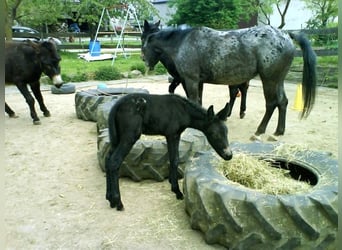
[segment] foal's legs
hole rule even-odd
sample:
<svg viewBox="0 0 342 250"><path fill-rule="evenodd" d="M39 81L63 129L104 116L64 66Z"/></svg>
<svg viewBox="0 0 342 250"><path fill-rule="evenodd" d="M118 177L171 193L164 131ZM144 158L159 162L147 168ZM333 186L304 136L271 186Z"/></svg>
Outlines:
<svg viewBox="0 0 342 250"><path fill-rule="evenodd" d="M283 135L285 131L286 114L286 110L288 102L284 89L283 82L280 84L276 84L275 82L269 81L268 82L263 80L263 86L264 94L266 102L266 111L264 116L255 134L257 136L265 133L266 128L271 117L276 107L278 108L279 112L278 123L277 128L274 135Z"/></svg>
<svg viewBox="0 0 342 250"><path fill-rule="evenodd" d="M286 115L288 102L288 98L287 98L283 87L278 91L282 92L278 95L282 97L279 101L278 104L278 109L279 113L278 120L278 124L276 130L274 134L275 136L284 135L285 131L286 121Z"/></svg>
<svg viewBox="0 0 342 250"><path fill-rule="evenodd" d="M183 195L179 188L178 179L178 172L177 172L179 160L179 150L180 134L176 134L176 135L166 137L168 149L169 158L170 162L169 177L169 181L171 184L171 190L176 194L176 198L179 199L183 199Z"/></svg>
<svg viewBox="0 0 342 250"><path fill-rule="evenodd" d="M19 90L22 94L26 100L27 104L28 103L30 110L31 117L33 120L33 122L35 125L40 124L40 121L35 110L34 105L35 100L34 99L30 93L28 89L26 84L21 84L20 82L17 86Z"/></svg>
<svg viewBox="0 0 342 250"><path fill-rule="evenodd" d="M119 187L119 170L121 165L123 161L130 151L136 141L137 140L129 140L125 141L123 138L115 149L110 151L106 159L106 198L110 203L110 207L112 208L116 207L118 211L119 210L123 210L124 207L121 198Z"/></svg>
<svg viewBox="0 0 342 250"><path fill-rule="evenodd" d="M247 92L249 85L249 81L248 81L244 83L243 82L240 86L239 84L239 89L241 93L241 97L240 110L240 119L243 119L245 115L246 107Z"/></svg>
<svg viewBox="0 0 342 250"><path fill-rule="evenodd" d="M117 210L123 210L123 206L120 193L119 186L119 170L121 165L125 158L129 153L135 143L141 135L141 126L142 120L139 115L134 115L125 113L126 110L122 111L127 115L122 115L118 110L116 114L120 119L119 125L114 123L114 126L109 128L110 137L119 136L119 140L118 144L113 145L106 158L106 179L107 183L106 198L110 203L111 208L117 207ZM113 118L110 113L109 119L116 119L114 115Z"/></svg>
<svg viewBox="0 0 342 250"><path fill-rule="evenodd" d="M234 86L228 85L229 90L230 98L229 102L230 108L228 115L228 117L230 117L232 112L232 111L236 98L237 95L239 90L237 86L235 84Z"/></svg>
<svg viewBox="0 0 342 250"><path fill-rule="evenodd" d="M14 111L10 108L6 102L5 103L5 112L10 116L8 117L15 118L17 117Z"/></svg>
<svg viewBox="0 0 342 250"><path fill-rule="evenodd" d="M201 95L203 88L203 82L201 87L200 85L202 84L196 81L191 80L187 80L186 82L185 80L185 84L187 92L187 97L191 100L196 102L197 103L201 104L202 100Z"/></svg>
<svg viewBox="0 0 342 250"><path fill-rule="evenodd" d="M40 108L43 113L45 117L49 117L50 116L50 112L49 111L45 105L43 99L40 89L40 85L39 81L37 82L35 82L31 84L30 83L31 89L34 95L40 106Z"/></svg>
<svg viewBox="0 0 342 250"><path fill-rule="evenodd" d="M180 83L181 82L177 81L174 77L171 77L172 79L171 83L170 81L169 90L168 88L169 93L173 94L175 90Z"/></svg>

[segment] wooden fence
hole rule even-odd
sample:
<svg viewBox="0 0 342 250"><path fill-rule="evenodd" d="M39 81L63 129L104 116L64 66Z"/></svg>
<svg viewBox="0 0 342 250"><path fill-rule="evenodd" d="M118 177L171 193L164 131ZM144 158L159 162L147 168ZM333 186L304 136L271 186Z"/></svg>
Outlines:
<svg viewBox="0 0 342 250"><path fill-rule="evenodd" d="M58 47L61 49L87 49L88 44L83 42L81 40L88 37L90 41L90 34L85 32L75 33L66 32L64 33L53 33L43 34L42 37L55 37L61 39L64 43ZM323 36L327 36L329 41L337 41L338 33L338 29L337 28L319 29L314 29L292 30L287 31L294 32L304 32L309 38L312 42L314 39L314 37ZM334 48L314 47L314 52L315 50L317 56L333 56L338 54L338 49ZM138 48L141 46L139 45L125 44L125 37L139 37L141 33L137 32L128 31L123 33L123 45L127 48ZM105 36L113 38L113 44L101 44L101 48L115 48L116 44L114 32L99 32L98 36L101 37ZM21 33L23 34L13 34L17 37L26 37L31 34ZM301 50L297 49L295 56L301 56ZM72 38L76 43L69 43L69 39Z"/></svg>

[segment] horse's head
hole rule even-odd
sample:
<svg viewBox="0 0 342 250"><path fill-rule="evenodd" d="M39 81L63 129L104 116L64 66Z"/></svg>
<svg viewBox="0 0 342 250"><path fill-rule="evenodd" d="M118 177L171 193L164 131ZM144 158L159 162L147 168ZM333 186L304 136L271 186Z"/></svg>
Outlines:
<svg viewBox="0 0 342 250"><path fill-rule="evenodd" d="M148 22L147 20L144 20L144 25L143 32L141 36L142 45L143 45L145 40L146 40L146 37L150 34L155 33L159 31L160 31L159 24L160 26L160 20L157 22L153 24Z"/></svg>
<svg viewBox="0 0 342 250"><path fill-rule="evenodd" d="M159 61L160 60L160 56L162 52L159 48L155 46L156 40L157 40L155 36L158 33L155 33L148 35L146 39L143 44L141 52L141 57L147 67L151 70L153 70L155 66Z"/></svg>
<svg viewBox="0 0 342 250"><path fill-rule="evenodd" d="M204 132L206 136L209 143L220 156L225 160L230 160L233 155L231 150L229 146L228 137L228 129L224 122L227 118L230 108L229 102L220 112L218 112L215 116L213 106L210 106L207 112L208 125Z"/></svg>

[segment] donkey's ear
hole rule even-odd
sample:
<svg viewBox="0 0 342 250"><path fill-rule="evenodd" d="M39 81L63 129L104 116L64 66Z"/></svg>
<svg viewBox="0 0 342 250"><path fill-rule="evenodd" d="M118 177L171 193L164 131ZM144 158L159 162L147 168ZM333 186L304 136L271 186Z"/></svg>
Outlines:
<svg viewBox="0 0 342 250"><path fill-rule="evenodd" d="M156 22L155 25L155 26L159 27L161 20L160 20Z"/></svg>
<svg viewBox="0 0 342 250"><path fill-rule="evenodd" d="M230 104L228 103L226 103L225 107L220 111L217 113L217 117L221 120L225 121L227 118L230 111Z"/></svg>
<svg viewBox="0 0 342 250"><path fill-rule="evenodd" d="M212 104L208 109L207 114L208 119L211 120L214 118L215 114L214 113L214 109Z"/></svg>

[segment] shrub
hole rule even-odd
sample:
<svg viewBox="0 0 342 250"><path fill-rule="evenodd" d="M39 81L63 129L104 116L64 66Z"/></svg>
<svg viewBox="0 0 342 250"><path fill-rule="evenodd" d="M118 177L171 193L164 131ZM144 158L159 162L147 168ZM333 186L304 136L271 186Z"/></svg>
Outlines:
<svg viewBox="0 0 342 250"><path fill-rule="evenodd" d="M117 80L122 78L120 71L115 67L109 66L101 66L103 67L99 67L94 73L94 80L105 80L103 81L110 80Z"/></svg>
<svg viewBox="0 0 342 250"><path fill-rule="evenodd" d="M145 74L146 70L145 64L142 62L141 63L137 63L133 64L130 68L131 72L133 70L138 70L143 74Z"/></svg>
<svg viewBox="0 0 342 250"><path fill-rule="evenodd" d="M165 67L160 63L158 63L155 67L154 71L156 75L162 75L168 73Z"/></svg>
<svg viewBox="0 0 342 250"><path fill-rule="evenodd" d="M62 74L62 78L64 82L79 82L88 81L89 79L88 75L85 73L78 72L75 74Z"/></svg>

